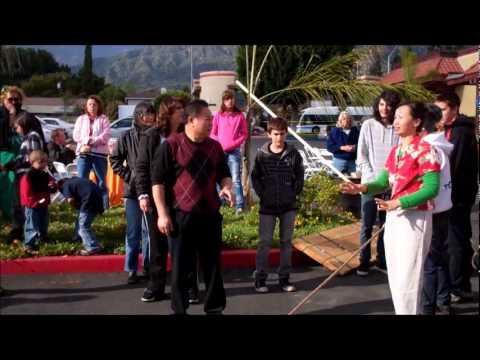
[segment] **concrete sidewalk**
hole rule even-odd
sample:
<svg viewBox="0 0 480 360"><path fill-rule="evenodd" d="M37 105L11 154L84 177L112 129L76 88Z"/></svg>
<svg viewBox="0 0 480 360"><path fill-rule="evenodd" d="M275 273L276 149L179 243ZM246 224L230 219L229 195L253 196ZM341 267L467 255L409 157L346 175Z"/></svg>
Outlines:
<svg viewBox="0 0 480 360"><path fill-rule="evenodd" d="M0 285L8 291L8 295L0 297L0 314L109 314L130 315L139 314L166 315L171 314L169 296L170 290L167 285L167 299L160 302L144 303L140 301L145 284L126 285L126 273L86 273L80 274L45 275L15 275L2 277ZM294 269L291 280L299 287L296 293L282 293L276 280L272 279L268 284L271 290L269 294L258 294L253 290L252 269L225 269L224 278L227 295L227 307L224 314L247 315L285 315L312 290L330 274L320 266L301 266ZM371 315L378 314L389 315L394 314L386 275L372 270L370 277L363 278L352 275L336 278L325 288L319 291L298 313L322 315L331 314L360 315L365 314ZM458 314L478 315L478 278L476 274L472 281L476 302L455 306ZM191 305L189 314L203 314L203 305ZM203 284L199 287L203 290Z"/></svg>

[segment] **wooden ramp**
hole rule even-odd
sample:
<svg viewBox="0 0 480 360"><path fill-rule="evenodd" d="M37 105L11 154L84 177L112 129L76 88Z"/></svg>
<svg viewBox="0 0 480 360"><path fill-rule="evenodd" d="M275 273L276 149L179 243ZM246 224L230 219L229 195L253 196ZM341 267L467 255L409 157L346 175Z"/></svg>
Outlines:
<svg viewBox="0 0 480 360"><path fill-rule="evenodd" d="M360 247L360 234L361 222L338 227L315 234L299 238L292 241L293 246L297 249L313 259L332 272L336 270L351 257L354 252ZM354 269L359 266L359 259L356 255L343 269L339 271L339 275L344 275L349 273ZM376 245L378 236L371 242L372 252L372 258L376 258ZM377 227L372 230L375 232Z"/></svg>

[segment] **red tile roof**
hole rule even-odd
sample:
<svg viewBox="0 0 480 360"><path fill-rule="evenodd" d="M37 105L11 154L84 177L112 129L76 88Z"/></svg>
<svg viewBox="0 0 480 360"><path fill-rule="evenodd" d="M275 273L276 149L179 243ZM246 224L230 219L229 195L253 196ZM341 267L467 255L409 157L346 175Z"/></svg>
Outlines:
<svg viewBox="0 0 480 360"><path fill-rule="evenodd" d="M478 62L477 62L467 69L462 77L448 81L447 80L447 85L452 85L457 84L468 83L472 81L475 81L479 76L480 70L480 66Z"/></svg>
<svg viewBox="0 0 480 360"><path fill-rule="evenodd" d="M432 72L436 72L443 77L445 77L449 74L454 73L463 73L463 70L458 62L456 58L444 57L438 55L433 57L426 59L416 64L415 78L423 77L427 75ZM397 68L386 75L382 78L381 82L387 84L394 84L403 82L405 80L404 75L403 68Z"/></svg>

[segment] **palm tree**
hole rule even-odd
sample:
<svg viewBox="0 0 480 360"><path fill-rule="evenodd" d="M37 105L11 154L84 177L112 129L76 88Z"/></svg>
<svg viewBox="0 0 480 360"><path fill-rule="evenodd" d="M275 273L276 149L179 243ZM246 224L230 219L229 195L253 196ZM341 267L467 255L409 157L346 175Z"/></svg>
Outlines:
<svg viewBox="0 0 480 360"><path fill-rule="evenodd" d="M361 50L357 50L344 55L337 56L323 63L316 65L312 65L313 54L305 67L300 69L298 73L291 81L287 87L259 96L261 100L267 99L270 104L282 94L288 93L299 103L303 103L305 99L320 99L329 98L340 107L345 107L349 104L362 105L371 105L376 97L384 90L388 89L397 91L410 100L423 101L429 101L433 99L433 94L413 80L397 85L386 85L375 81L361 80L356 79L354 72L355 64L366 54ZM250 48L246 45L246 85L250 92L254 94L264 69L274 46L269 47L261 62L258 70L255 69L256 59L256 44ZM251 193L249 183L249 175L250 163L249 154L252 111L255 105L247 94L247 109L248 137L245 143L245 154L243 164L243 173L242 182L247 203L251 203ZM407 70L411 72L411 66L406 64Z"/></svg>

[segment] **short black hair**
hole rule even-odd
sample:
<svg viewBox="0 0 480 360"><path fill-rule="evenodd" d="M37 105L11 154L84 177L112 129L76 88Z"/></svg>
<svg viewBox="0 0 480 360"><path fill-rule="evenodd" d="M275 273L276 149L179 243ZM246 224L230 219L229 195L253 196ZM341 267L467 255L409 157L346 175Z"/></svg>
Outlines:
<svg viewBox="0 0 480 360"><path fill-rule="evenodd" d="M208 108L208 104L205 100L197 99L198 100L194 100L187 104L185 108L185 116L190 117L195 118L193 117L197 117L204 108Z"/></svg>
<svg viewBox="0 0 480 360"><path fill-rule="evenodd" d="M436 97L436 101L439 102L445 102L451 108L455 108L453 107L459 108L461 102L459 97L455 92L451 91L447 91L440 94Z"/></svg>
<svg viewBox="0 0 480 360"><path fill-rule="evenodd" d="M429 103L425 105L426 110L424 115L423 124L423 128L427 133L431 133L437 131L437 129L436 125L441 121L442 117L442 113L441 109L437 106Z"/></svg>
<svg viewBox="0 0 480 360"><path fill-rule="evenodd" d="M135 106L133 117L134 117L134 122L137 123L141 118L143 116L147 114L151 114L156 115L156 112L154 107L151 103L144 101L142 101Z"/></svg>
<svg viewBox="0 0 480 360"><path fill-rule="evenodd" d="M377 121L381 121L381 117L380 113L378 109L380 101L383 99L391 109L391 111L387 119L389 124L393 124L394 116L395 112L399 105L401 101L401 97L399 93L393 90L384 90L377 98L374 102L373 107L373 111L374 117Z"/></svg>

